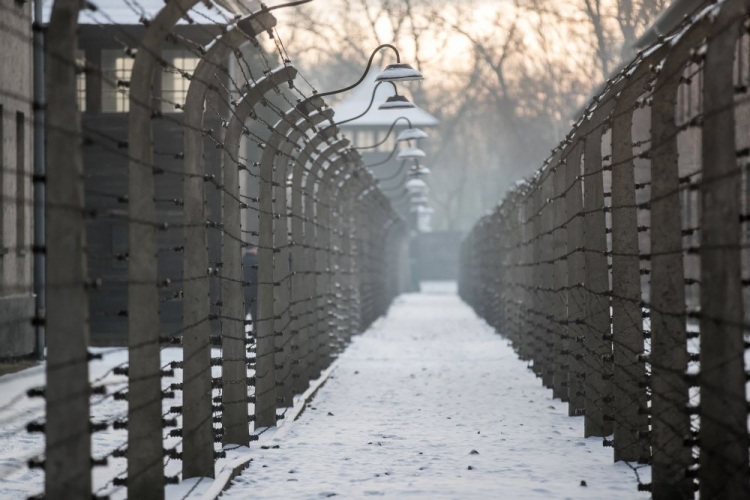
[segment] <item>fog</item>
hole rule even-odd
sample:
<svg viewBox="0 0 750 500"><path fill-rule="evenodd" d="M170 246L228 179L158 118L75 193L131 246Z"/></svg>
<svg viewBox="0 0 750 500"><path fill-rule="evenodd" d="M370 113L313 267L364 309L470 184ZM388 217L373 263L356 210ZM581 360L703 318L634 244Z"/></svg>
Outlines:
<svg viewBox="0 0 750 500"><path fill-rule="evenodd" d="M437 117L441 123L424 146L428 154L427 164L432 169L430 203L435 210L432 227L437 230L465 230L486 210L499 201L508 187L537 168L569 128L577 112L596 87L626 58L632 55L635 42L669 2L665 0L519 0L497 1L463 0L329 0L277 11L281 20L278 30L288 52L313 86L320 91L339 88L359 78L373 49L382 43L394 43L401 52L402 61L415 65L425 76L424 82L405 85L399 90L411 97L415 103ZM394 62L392 52L384 52L375 58L378 65Z"/></svg>

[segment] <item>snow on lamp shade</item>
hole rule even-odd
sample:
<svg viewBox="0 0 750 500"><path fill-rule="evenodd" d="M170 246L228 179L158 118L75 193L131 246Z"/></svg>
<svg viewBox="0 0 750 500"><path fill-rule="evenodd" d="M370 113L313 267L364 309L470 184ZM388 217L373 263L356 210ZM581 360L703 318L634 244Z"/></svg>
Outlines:
<svg viewBox="0 0 750 500"><path fill-rule="evenodd" d="M417 107L412 103L404 96L398 94L393 96L388 97L385 102L379 105L377 109L381 110L406 109L411 109Z"/></svg>
<svg viewBox="0 0 750 500"><path fill-rule="evenodd" d="M416 128L410 128L403 131L399 134L397 138L397 142L401 142L410 140L414 140L425 139L429 137L427 133L420 129Z"/></svg>
<svg viewBox="0 0 750 500"><path fill-rule="evenodd" d="M420 81L424 78L421 73L410 65L405 63L395 63L393 64L389 64L376 78L376 82L388 82L411 81Z"/></svg>
<svg viewBox="0 0 750 500"><path fill-rule="evenodd" d="M399 152L398 157L397 155L398 160L402 160L422 158L426 157L425 152L417 148L408 148Z"/></svg>

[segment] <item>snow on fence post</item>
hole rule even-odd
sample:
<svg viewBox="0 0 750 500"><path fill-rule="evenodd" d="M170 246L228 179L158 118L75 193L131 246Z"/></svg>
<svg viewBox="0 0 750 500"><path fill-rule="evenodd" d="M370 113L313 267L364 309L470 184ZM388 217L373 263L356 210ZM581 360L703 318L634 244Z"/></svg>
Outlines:
<svg viewBox="0 0 750 500"><path fill-rule="evenodd" d="M47 308L46 421L45 498L90 498L92 494L91 462L90 395L88 372L88 306L86 288L84 198L83 185L83 164L80 143L81 130L77 102L75 54L77 47L77 22L81 2L77 0L56 0L53 6L49 25L46 31L47 104L46 109L47 164L46 236Z"/></svg>
<svg viewBox="0 0 750 500"><path fill-rule="evenodd" d="M610 435L613 429L612 420L612 355L610 335L610 309L606 230L603 189L602 137L606 121L611 111L612 98L594 110L592 115L585 123L586 133L584 151L584 202L585 264L584 281L586 300L583 340L585 363L585 437Z"/></svg>
<svg viewBox="0 0 750 500"><path fill-rule="evenodd" d="M641 302L642 301L635 177L632 128L634 111L637 101L644 91L644 84L634 83L649 78L650 66L663 58L665 50L656 51L640 62L634 72L629 76L619 95L613 112L612 145L611 227L612 233L612 327L614 366L613 379L613 411L616 418L614 425L614 460L647 463L650 457L648 438L648 417L643 410L647 407L645 366L638 358L644 351L644 338Z"/></svg>
<svg viewBox="0 0 750 500"><path fill-rule="evenodd" d="M650 310L652 339L651 344L651 373L652 403L650 408L652 431L652 491L655 498L693 498L693 482L685 472L692 462L692 445L686 446L684 440L690 436L690 418L685 407L689 401L688 386L685 374L688 364L684 268L678 162L677 126L675 120L676 94L682 78L682 72L691 52L708 34L705 21L699 21L688 29L667 55L654 85L651 119L651 227L659 229L651 232L651 265Z"/></svg>
<svg viewBox="0 0 750 500"><path fill-rule="evenodd" d="M701 283L700 350L700 498L750 498L748 466L748 444L746 382L744 359L744 309L743 305L740 219L742 208L739 178L735 177L738 167L736 155L734 93L734 69L736 50L740 29L750 6L748 0L727 0L714 23L718 32L708 38L703 84L702 170L700 240ZM737 63L740 68L745 62L740 59Z"/></svg>
<svg viewBox="0 0 750 500"><path fill-rule="evenodd" d="M582 136L583 128L580 123L574 132L572 149L565 165L565 183L570 188L565 198L566 238L568 255L566 260L567 274L566 293L568 337L567 346L562 355L567 357L568 367L568 412L570 416L582 415L585 411L584 384L584 367L585 351L579 339L583 331L582 325L585 315L587 297L580 286L584 279L585 255L582 250L584 245L583 203L581 185L581 163L584 142Z"/></svg>

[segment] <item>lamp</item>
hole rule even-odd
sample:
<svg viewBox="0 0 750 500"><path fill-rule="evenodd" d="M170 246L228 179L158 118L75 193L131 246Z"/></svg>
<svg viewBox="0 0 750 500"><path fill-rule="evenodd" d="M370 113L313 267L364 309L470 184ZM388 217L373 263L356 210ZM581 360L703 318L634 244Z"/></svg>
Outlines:
<svg viewBox="0 0 750 500"><path fill-rule="evenodd" d="M402 131L397 138L395 142L401 142L409 140L415 140L428 137L428 135L420 129L417 129L413 127L411 120L405 116L400 116L393 121L388 130L384 138L379 142L375 144L367 146L361 146L353 148L358 150L365 149L371 149L379 146L385 142L393 131L394 128L399 121L403 120L408 123L409 129Z"/></svg>
<svg viewBox="0 0 750 500"><path fill-rule="evenodd" d="M300 111L306 114L310 112L306 105L309 100L316 96L321 97L342 93L352 89L359 85L365 78L369 72L375 55L383 48L390 48L396 53L397 63L388 65L376 78L379 83L384 82L411 81L424 79L421 73L410 66L400 61L400 55L396 47L390 44L380 44L372 53L369 59L364 72L360 78L353 84L340 89L321 93L315 93L311 96L304 99L299 100L297 107Z"/></svg>
<svg viewBox="0 0 750 500"><path fill-rule="evenodd" d="M387 98L385 102L379 105L378 109L381 110L406 109L412 109L416 107L416 105L410 102L406 97L402 95L397 94Z"/></svg>
<svg viewBox="0 0 750 500"><path fill-rule="evenodd" d="M371 108L375 98L378 87L383 83L389 83L393 86L395 94L387 99L386 103L380 105L378 109L388 109L383 107L388 101L395 98L400 98L401 106L395 106L389 109L402 109L415 108L416 106L404 97L399 95L395 83L391 82L378 82L375 86L372 93L371 99L366 109L360 114L342 121L337 122L338 125L342 125L353 121L365 115Z"/></svg>
<svg viewBox="0 0 750 500"><path fill-rule="evenodd" d="M408 176L414 178L418 178L425 175L430 175L431 171L427 166L413 165L408 174Z"/></svg>
<svg viewBox="0 0 750 500"><path fill-rule="evenodd" d="M413 195L425 195L429 189L425 181L417 178L413 178L406 182L405 186L408 191Z"/></svg>
<svg viewBox="0 0 750 500"><path fill-rule="evenodd" d="M401 160L423 158L427 155L423 151L417 148L408 148L403 150L397 155L397 159Z"/></svg>
<svg viewBox="0 0 750 500"><path fill-rule="evenodd" d="M421 81L424 77L420 72L407 63L397 63L387 65L385 69L376 77L376 81L389 81L393 82L402 81Z"/></svg>
<svg viewBox="0 0 750 500"><path fill-rule="evenodd" d="M418 128L410 128L401 132L397 137L396 141L399 142L414 140L425 139L429 137L427 133L422 130Z"/></svg>

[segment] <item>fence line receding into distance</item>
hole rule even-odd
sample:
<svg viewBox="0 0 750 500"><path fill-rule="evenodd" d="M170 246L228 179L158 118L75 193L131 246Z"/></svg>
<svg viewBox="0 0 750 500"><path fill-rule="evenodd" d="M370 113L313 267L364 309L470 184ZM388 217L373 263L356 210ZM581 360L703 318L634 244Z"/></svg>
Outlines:
<svg viewBox="0 0 750 500"><path fill-rule="evenodd" d="M750 49L749 1L728 0L703 4L674 31L641 53L605 84L566 137L532 178L517 182L496 208L480 219L463 243L460 294L491 325L508 338L553 395L568 403L569 415L584 417L585 436L604 436L603 445L613 447L615 460L628 462L635 472L650 463L652 480L638 484L656 499L692 498L697 490L702 500L750 498L748 455L747 349L750 336L747 302L750 297Z"/></svg>
<svg viewBox="0 0 750 500"><path fill-rule="evenodd" d="M151 18L138 0L125 0L120 8L132 10L139 24L122 25L94 1L55 0L45 32L47 103L25 102L46 109L47 176L3 163L3 178L19 178L18 199L3 195L3 204L33 208L32 183L45 183L46 247L33 246L30 237L3 242L1 261L16 252L45 252L47 262L46 317L32 314L15 322L45 323L47 339L47 383L18 398L44 398L45 405L26 429L45 438L45 453L17 457L18 464L44 470L46 498L102 498L126 488L128 498L163 499L165 484L192 477L214 477L216 460L254 440L283 417L295 397L326 369L352 338L383 314L398 291L398 276L404 263L405 225L347 140L341 137L331 110L293 65L278 35L273 10L259 4L254 12L237 15L222 8L232 2L167 0ZM79 36L109 44L96 58L79 50ZM3 17L30 23L29 10L2 3ZM108 467L116 473L104 482L91 468ZM245 303L250 286L258 286L257 305ZM257 265L241 256L251 248L257 248ZM31 37L8 30L20 43L32 45ZM121 439L116 443L96 439L103 431ZM109 349L90 350L91 340L101 345L126 345ZM121 360L102 372L98 367L110 357ZM115 63L107 68L103 54L115 51ZM256 317L245 316L247 307L257 307ZM16 292L28 292L28 285L18 285ZM1 97L21 99L6 92Z"/></svg>

